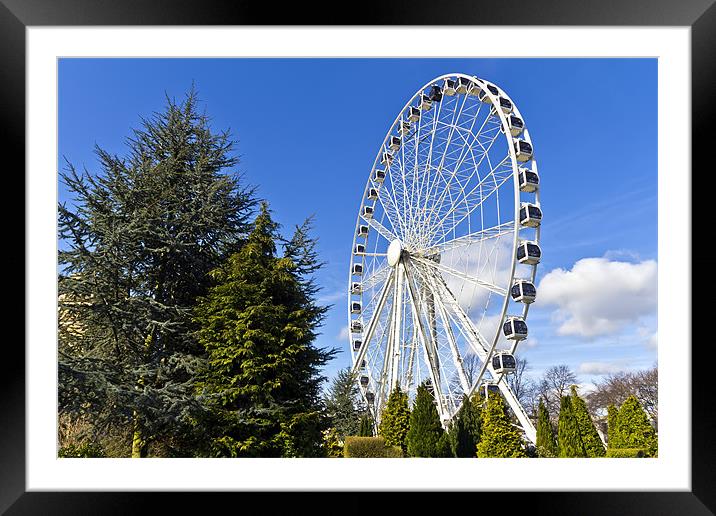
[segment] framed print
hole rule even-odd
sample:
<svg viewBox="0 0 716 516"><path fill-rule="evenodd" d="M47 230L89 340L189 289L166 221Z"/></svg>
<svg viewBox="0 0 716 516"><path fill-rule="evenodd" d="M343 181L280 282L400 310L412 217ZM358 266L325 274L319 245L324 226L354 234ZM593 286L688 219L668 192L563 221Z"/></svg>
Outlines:
<svg viewBox="0 0 716 516"><path fill-rule="evenodd" d="M549 2L538 9L519 4L433 6L423 3L362 6L352 18L339 19L331 8L270 8L214 2L61 2L3 0L0 10L4 80L2 109L8 151L25 148L25 353L8 359L0 404L0 509L10 514L134 513L152 497L184 510L219 492L228 499L286 491L309 504L307 493L339 491L353 506L370 492L395 491L505 500L516 510L544 507L557 514L711 514L716 511L710 371L707 296L712 261L705 231L694 231L711 205L703 179L714 114L716 7L709 1L659 4L631 1L612 9L583 2ZM343 433L323 420L332 395L344 370L362 412ZM480 443L461 456L458 424L471 400L478 400ZM195 182L185 192L174 152L184 157ZM387 415L411 423L399 440L386 425ZM627 384L642 393L633 399L613 392ZM544 432L559 434L559 447L548 451ZM281 404L284 388L305 401ZM226 168L240 173L229 182L219 173ZM190 131L180 152L176 138ZM128 256L103 251L132 248ZM561 374L559 388L547 381Z"/></svg>

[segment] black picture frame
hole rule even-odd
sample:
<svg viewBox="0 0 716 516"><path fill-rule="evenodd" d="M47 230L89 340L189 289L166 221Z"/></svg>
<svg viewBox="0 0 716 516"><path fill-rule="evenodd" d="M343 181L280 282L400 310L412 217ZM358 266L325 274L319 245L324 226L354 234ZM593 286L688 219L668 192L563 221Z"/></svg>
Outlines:
<svg viewBox="0 0 716 516"><path fill-rule="evenodd" d="M713 0L602 0L551 0L538 3L521 0L484 1L464 0L442 3L419 0L408 2L371 1L339 7L336 2L286 3L204 0L0 0L0 69L3 73L0 88L0 109L3 155L18 157L14 171L24 170L25 126L25 29L30 26L125 25L274 25L295 24L320 25L462 25L685 26L691 28L691 57L692 171L702 171L691 175L693 236L709 234L694 227L707 221L710 188L695 188L697 179L714 173L710 157L716 114L716 7ZM684 492L555 492L483 493L489 502L509 503L509 513L524 510L574 515L614 515L637 514L660 515L703 515L716 513L716 425L710 351L693 347L692 328L698 328L708 319L706 304L695 298L692 307L692 327L684 329L685 342L660 344L692 348L691 396L692 400L692 491ZM127 514L153 511L153 502L163 503L163 512L191 510L193 506L205 506L208 497L222 496L222 502L239 503L244 510L265 499L266 493L249 493L25 492L25 353L6 336L5 363L0 376L0 511L9 514ZM712 253L693 253L700 248L692 244L692 271L710 271L716 262ZM344 493L339 504L349 512L360 507L363 493ZM311 493L293 493L297 504L308 503ZM671 99L688 109L688 91L681 99ZM429 496L414 497L422 503L431 500ZM709 349L710 334L703 341ZM17 256L11 265L17 267ZM466 495L463 503L471 503Z"/></svg>

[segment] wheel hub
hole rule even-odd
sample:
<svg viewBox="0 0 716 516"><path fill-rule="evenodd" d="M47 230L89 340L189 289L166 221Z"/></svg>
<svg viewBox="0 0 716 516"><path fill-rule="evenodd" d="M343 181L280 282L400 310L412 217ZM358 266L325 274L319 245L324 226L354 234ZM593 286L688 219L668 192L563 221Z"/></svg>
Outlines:
<svg viewBox="0 0 716 516"><path fill-rule="evenodd" d="M403 252L402 242L398 239L394 239L390 244L388 248L387 255L387 259L388 263L391 267L395 267L398 263L400 259Z"/></svg>

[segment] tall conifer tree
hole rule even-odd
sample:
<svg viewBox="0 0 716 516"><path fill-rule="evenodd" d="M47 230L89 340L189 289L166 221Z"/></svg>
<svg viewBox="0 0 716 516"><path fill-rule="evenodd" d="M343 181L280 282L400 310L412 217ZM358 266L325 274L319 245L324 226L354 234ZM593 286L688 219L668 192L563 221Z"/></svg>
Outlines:
<svg viewBox="0 0 716 516"><path fill-rule="evenodd" d="M576 386L571 386L571 399L573 411L579 427L580 433L587 457L604 457L606 453L604 445L590 416L585 402L577 393Z"/></svg>
<svg viewBox="0 0 716 516"><path fill-rule="evenodd" d="M244 247L211 273L215 284L196 307L196 322L200 325L199 340L208 353L208 365L199 384L199 393L210 404L209 420L214 429L210 443L210 454L214 456L297 457L320 456L323 426L319 384L326 379L318 373L335 352L318 349L312 343L327 308L317 306L313 298L315 287L304 274L314 270L305 228L299 230L284 247L284 256L277 256L278 226L271 218L267 204L263 203Z"/></svg>
<svg viewBox="0 0 716 516"><path fill-rule="evenodd" d="M434 403L435 399L424 382L418 386L413 408L411 412L409 428L406 438L408 455L412 457L440 457L445 455L441 439L444 433L437 409Z"/></svg>
<svg viewBox="0 0 716 516"><path fill-rule="evenodd" d="M455 418L449 432L451 439L452 452L455 457L475 457L476 453L477 445L480 439L481 427L481 409L482 401L478 395L474 395L472 401L469 397L464 397L462 405Z"/></svg>
<svg viewBox="0 0 716 516"><path fill-rule="evenodd" d="M486 406L483 412L483 419L481 437L477 449L477 456L482 458L489 457L511 457L518 458L527 456L522 442L520 432L512 423L507 413L502 396L494 394L488 397Z"/></svg>
<svg viewBox="0 0 716 516"><path fill-rule="evenodd" d="M538 409L537 440L536 446L538 455L541 457L556 457L558 453L557 443L555 437L554 430L552 426L548 410L542 398L540 399Z"/></svg>
<svg viewBox="0 0 716 516"><path fill-rule="evenodd" d="M611 403L608 407L607 425L608 433L608 448L622 448L622 443L618 433L617 426L618 409Z"/></svg>
<svg viewBox="0 0 716 516"><path fill-rule="evenodd" d="M619 436L619 440L620 448L636 448L643 449L646 457L656 457L658 449L658 442L656 433L649 421L648 417L635 396L630 395L624 402L620 408L616 420L616 429Z"/></svg>
<svg viewBox="0 0 716 516"><path fill-rule="evenodd" d="M197 406L192 386L202 350L194 336L191 312L197 296L204 295L209 283L208 272L241 247L246 236L247 222L254 204L252 191L242 186L239 177L232 172L238 161L233 154L233 143L226 132L213 132L208 117L200 112L193 88L182 103L168 99L164 111L142 120L142 126L126 141L127 153L121 157L96 146L101 173L80 172L70 163L60 175L73 200L58 205L59 250L59 411L84 417L104 434L109 430L130 435L124 448L134 457L190 455L198 437L191 432Z"/></svg>
<svg viewBox="0 0 716 516"><path fill-rule="evenodd" d="M407 394L401 390L398 384L391 393L388 398L386 405L382 413L377 433L385 439L386 446L399 446L406 453L407 447L406 439L409 428L410 420L410 411Z"/></svg>
<svg viewBox="0 0 716 516"><path fill-rule="evenodd" d="M578 423L572 405L570 396L562 396L561 400L558 427L558 441L559 457L564 458L583 457L587 456L581 436Z"/></svg>

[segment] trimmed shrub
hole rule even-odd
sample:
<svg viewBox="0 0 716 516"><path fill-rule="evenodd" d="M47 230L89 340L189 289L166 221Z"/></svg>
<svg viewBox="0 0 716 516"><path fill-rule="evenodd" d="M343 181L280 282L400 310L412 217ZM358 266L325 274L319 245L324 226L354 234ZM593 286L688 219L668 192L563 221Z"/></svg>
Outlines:
<svg viewBox="0 0 716 516"><path fill-rule="evenodd" d="M639 448L623 448L619 449L609 448L606 453L606 457L613 458L641 458L645 456L644 450Z"/></svg>
<svg viewBox="0 0 716 516"><path fill-rule="evenodd" d="M346 436L344 444L344 457L349 458L389 458L402 457L403 453L399 446L387 446L384 438L380 436L374 437Z"/></svg>
<svg viewBox="0 0 716 516"><path fill-rule="evenodd" d="M570 396L562 396L560 405L560 409L558 425L558 450L560 458L588 457L581 437L577 420L574 413Z"/></svg>

